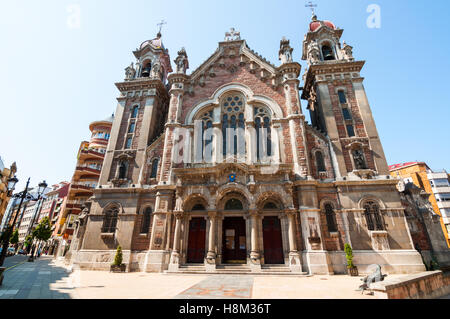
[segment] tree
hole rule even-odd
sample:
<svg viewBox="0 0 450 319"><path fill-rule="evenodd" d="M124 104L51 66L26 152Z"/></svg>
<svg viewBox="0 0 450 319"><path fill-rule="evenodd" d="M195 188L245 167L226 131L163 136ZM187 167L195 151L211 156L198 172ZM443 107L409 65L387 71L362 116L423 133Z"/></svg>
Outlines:
<svg viewBox="0 0 450 319"><path fill-rule="evenodd" d="M353 263L353 256L352 249L350 245L351 244L345 244L345 250L347 262L347 268L349 268L350 269L355 267Z"/></svg>
<svg viewBox="0 0 450 319"><path fill-rule="evenodd" d="M32 235L28 235L25 240L24 243L24 247L27 249L31 246L33 241L33 237Z"/></svg>
<svg viewBox="0 0 450 319"><path fill-rule="evenodd" d="M46 242L51 237L51 233L52 233L50 221L48 217L44 217L38 225L33 231L32 234L33 238L39 239L38 240L38 242L42 241ZM31 260L34 256L34 251L32 251Z"/></svg>
<svg viewBox="0 0 450 319"><path fill-rule="evenodd" d="M10 243L14 245L16 245L19 241L19 234L18 229L15 229L10 239Z"/></svg>
<svg viewBox="0 0 450 319"><path fill-rule="evenodd" d="M120 245L117 248L116 254L115 256L113 265L116 266L120 266L122 264L123 258L122 253L122 249Z"/></svg>
<svg viewBox="0 0 450 319"><path fill-rule="evenodd" d="M51 233L52 233L50 221L48 217L44 217L38 225L33 231L33 237L34 237L39 240L46 241L51 238Z"/></svg>

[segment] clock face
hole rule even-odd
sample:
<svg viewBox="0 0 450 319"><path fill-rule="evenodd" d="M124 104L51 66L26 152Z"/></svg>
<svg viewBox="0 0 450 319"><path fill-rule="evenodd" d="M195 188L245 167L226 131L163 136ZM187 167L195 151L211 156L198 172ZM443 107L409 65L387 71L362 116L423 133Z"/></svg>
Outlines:
<svg viewBox="0 0 450 319"><path fill-rule="evenodd" d="M235 182L236 178L236 176L233 172L233 174L230 174L229 177L229 181L231 182Z"/></svg>

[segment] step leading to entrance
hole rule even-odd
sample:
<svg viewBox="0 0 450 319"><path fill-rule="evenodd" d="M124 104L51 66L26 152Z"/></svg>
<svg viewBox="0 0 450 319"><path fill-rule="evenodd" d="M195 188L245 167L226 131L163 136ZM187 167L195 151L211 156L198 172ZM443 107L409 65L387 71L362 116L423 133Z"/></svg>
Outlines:
<svg viewBox="0 0 450 319"><path fill-rule="evenodd" d="M290 269L285 265L262 265L261 272L252 272L250 267L245 264L227 264L217 265L215 271L211 272L207 272L204 265L199 264L197 265L180 265L178 271L166 271L163 273L170 274L203 274L201 275L210 274L218 274L241 275L271 275L306 276L307 274L306 272L298 273L292 273Z"/></svg>

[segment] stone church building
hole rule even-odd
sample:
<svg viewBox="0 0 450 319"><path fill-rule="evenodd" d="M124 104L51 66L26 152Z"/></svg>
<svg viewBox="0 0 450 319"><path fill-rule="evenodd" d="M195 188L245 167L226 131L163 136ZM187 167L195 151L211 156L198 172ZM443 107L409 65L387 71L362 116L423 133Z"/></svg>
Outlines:
<svg viewBox="0 0 450 319"><path fill-rule="evenodd" d="M184 48L179 51L172 70L171 60L159 34L155 39L143 42L133 53L137 61L126 68L124 81L116 84L120 94L100 179L93 196L81 214L71 247L71 261L84 269L109 269L118 245L122 247L127 271L164 272L244 272L335 274L346 273L345 243L351 244L354 254L354 262L362 274L373 264L380 264L387 273L407 273L425 270L420 255L414 248L396 185L398 181L391 177L363 84L361 72L365 62L354 58L351 45L341 42L342 31L331 22L318 20L314 14L303 42L302 58L308 65L302 74L300 63L294 61L289 40L283 38L280 43L278 66L271 63L250 48L237 31L231 29L212 55L190 74L185 73L189 66L187 53ZM311 115L311 124L307 123L301 105L302 99Z"/></svg>

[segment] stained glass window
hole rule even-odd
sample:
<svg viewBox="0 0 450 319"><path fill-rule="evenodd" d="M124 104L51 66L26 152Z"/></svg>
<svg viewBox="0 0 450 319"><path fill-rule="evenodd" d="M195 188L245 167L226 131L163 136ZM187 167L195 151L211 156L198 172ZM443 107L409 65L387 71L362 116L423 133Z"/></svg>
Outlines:
<svg viewBox="0 0 450 319"><path fill-rule="evenodd" d="M245 128L244 105L243 97L239 95L234 95L226 97L222 106L222 134L223 142L222 149L224 157L231 155L245 155Z"/></svg>

